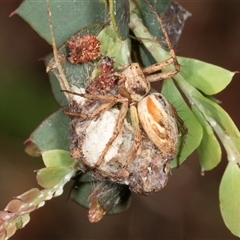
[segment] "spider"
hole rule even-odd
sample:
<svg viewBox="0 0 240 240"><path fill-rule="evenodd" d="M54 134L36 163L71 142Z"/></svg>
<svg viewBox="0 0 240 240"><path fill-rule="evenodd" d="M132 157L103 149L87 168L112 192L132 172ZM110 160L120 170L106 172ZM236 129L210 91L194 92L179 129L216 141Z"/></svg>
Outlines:
<svg viewBox="0 0 240 240"><path fill-rule="evenodd" d="M138 63L133 63L128 66L124 67L122 71L117 71L113 69L113 60L105 56L98 66L101 74L91 83L86 87L84 94L68 89L64 89L61 91L84 98L79 102L71 101L69 107L63 112L72 118L72 131L71 136L73 143L77 142L76 149L73 145L71 151L72 156L81 160L81 168L86 171L90 171L93 175L99 179L108 179L121 183L125 183L130 185L131 190L139 193L146 194L157 191L166 185L169 168L169 161L175 157L178 149L178 139L179 131L177 121L181 122L186 133L187 130L175 109L160 93L154 92L151 89L150 83L172 77L180 71L180 67L170 40L160 17L156 14L168 47L171 57L162 62L147 67L142 70ZM94 135L88 132L89 127L95 124L94 132L103 122L105 125L112 123L111 132L99 156L93 160L89 161L83 152L83 148L86 144L87 138L90 138L91 144L94 140ZM170 65L173 64L175 68L167 72L154 73ZM114 143L117 150L116 154L109 158L111 149ZM123 136L120 143L116 143L120 135ZM97 144L101 144L101 139L98 135L97 140ZM118 160L116 165L115 157Z"/></svg>
<svg viewBox="0 0 240 240"><path fill-rule="evenodd" d="M82 94L75 92L64 90L66 92L80 96L95 102L99 106L92 108L95 110L86 111L86 107L84 107L78 112L73 112L65 110L64 113L71 116L80 117L83 119L93 119L101 113L110 109L118 103L122 104L116 124L114 132L107 145L95 165L95 167L99 167L103 163L104 157L122 129L124 120L126 117L129 110L130 114L130 117L134 133L134 143L132 147L127 160L127 164L134 158L141 141L141 135L140 124L149 138L160 150L163 158L172 159L176 153L178 138L178 133L176 121L176 112L174 108L160 93L152 92L150 94L150 83L149 79L154 79L155 82L157 78L163 79L174 76L176 71L174 71L156 74L146 77L144 73L150 73L157 70L162 69L163 66L167 66L169 62L172 62L172 58L163 63L157 63L142 70L138 63L133 63L126 67L120 74L116 72L111 72L109 77L104 74L104 78L100 75L95 82L86 87L91 90L88 93ZM101 82L106 83L106 79L112 79L112 84L107 87L111 90L100 94L96 88ZM102 60L106 62L106 57ZM102 82L98 80L102 78ZM163 73L165 78L162 77ZM114 89L115 86L118 90Z"/></svg>
<svg viewBox="0 0 240 240"><path fill-rule="evenodd" d="M63 113L70 115L71 118L79 123L72 123L72 133L83 131L81 135L78 135L74 138L81 139L79 144L73 145L72 153L73 157L79 158L84 164L83 169L87 166L86 171L92 171L93 175L98 178L105 177L109 178L113 181L117 181L121 183L128 183L132 191L145 194L160 190L167 183L167 175L169 171L169 160L173 159L176 155L178 144L178 131L177 120L182 122L173 106L159 93L151 91L150 82L160 80L174 76L179 70L179 66L174 53L172 57L163 62L152 65L142 70L138 63L133 63L124 68L122 72L118 72L113 69L113 60L105 56L100 63L98 67L101 73L94 81L87 86L86 93L80 93L69 91L64 91L88 99L82 106L74 103ZM113 107L120 104L121 106L117 114L114 129L99 156L93 160L89 160L86 153L76 153L79 149L83 149L85 145L85 140L86 136L93 145L95 135L79 129L87 129L90 124L95 121L94 119L99 118L104 124L96 124L94 131L109 123L110 119L103 121L100 116L112 110ZM133 141L128 141L129 149L125 145L126 155L114 145L120 133L122 134L127 129L125 121L129 114L131 124ZM111 169L106 167L107 163L106 156L109 152L112 146L117 149L124 161L120 166L116 166ZM158 173L152 175L148 172L141 172L141 167L136 167L136 162L140 161L144 162L143 157L139 151L143 152L147 149L152 149L149 155L153 159L151 164L147 163L143 170L149 169ZM151 74L167 66L172 63L175 63L176 69L169 72ZM161 163L159 167L154 167L153 161ZM130 165L133 164L139 173L137 174ZM101 137L97 137L97 144L102 141ZM114 159L115 163L120 161L115 155ZM108 165L113 164L111 159ZM155 178L160 181L154 182ZM145 176L145 182L139 179L144 179ZM92 148L89 144L87 148ZM107 71L102 70L107 68Z"/></svg>

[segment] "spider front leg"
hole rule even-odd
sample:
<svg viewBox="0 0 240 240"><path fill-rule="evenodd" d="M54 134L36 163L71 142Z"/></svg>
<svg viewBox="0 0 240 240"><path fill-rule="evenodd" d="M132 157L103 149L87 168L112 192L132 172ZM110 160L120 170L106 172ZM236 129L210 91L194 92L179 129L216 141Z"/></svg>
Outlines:
<svg viewBox="0 0 240 240"><path fill-rule="evenodd" d="M171 56L170 58L160 63L157 63L148 67L143 70L144 74L150 74L158 70L160 70L166 67L171 64L175 65L174 66L174 69L169 71L164 72L151 75L152 76L147 76L147 80L150 82L158 81L161 80L172 77L177 74L180 70L180 65L178 62L177 57L169 37L166 29L165 28L163 21L159 15L158 14L156 10L151 4L149 1L145 0L145 1L151 9L152 11L155 15L161 27L163 35L165 39L166 44L169 50L169 52Z"/></svg>

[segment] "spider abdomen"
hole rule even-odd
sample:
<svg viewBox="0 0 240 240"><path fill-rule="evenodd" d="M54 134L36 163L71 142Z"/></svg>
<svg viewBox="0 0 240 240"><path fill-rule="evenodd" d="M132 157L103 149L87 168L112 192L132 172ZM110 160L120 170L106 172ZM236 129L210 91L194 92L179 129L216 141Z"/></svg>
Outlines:
<svg viewBox="0 0 240 240"><path fill-rule="evenodd" d="M178 143L178 130L177 123L176 119L172 113L173 106L159 93L152 93L147 96L140 101L137 106L138 110L138 114L141 125L151 141L156 145L161 152L163 158L172 159L175 157L177 149Z"/></svg>

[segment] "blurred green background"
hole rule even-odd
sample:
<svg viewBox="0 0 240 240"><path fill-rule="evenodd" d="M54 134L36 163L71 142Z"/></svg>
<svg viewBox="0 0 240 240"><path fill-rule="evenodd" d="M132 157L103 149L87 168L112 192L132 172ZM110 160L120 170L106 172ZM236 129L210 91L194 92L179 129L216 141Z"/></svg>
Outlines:
<svg viewBox="0 0 240 240"><path fill-rule="evenodd" d="M227 230L222 220L219 208L218 191L219 185L227 160L224 153L221 164L215 170L205 173L204 178L200 174L201 170L195 153L178 169L173 170L168 185L158 193L146 197L133 194L132 204L129 210L119 215L107 216L100 222L96 224L89 223L87 217L87 211L73 203L67 201L70 185L69 183L63 195L46 203L44 207L31 214L31 221L25 228L17 232L12 239L167 239L234 239L233 235ZM24 142L41 121L58 108L52 96L44 64L40 59L51 52L51 47L43 40L17 15L9 18L9 14L17 8L21 1L9 0L0 2L0 126L0 209L3 209L12 198L28 190L33 187L37 187L34 170L44 167L41 159L29 157L24 151ZM193 15L187 21L181 38L177 48L177 55L195 58L218 65L233 71L240 71L240 31L239 27L240 19L240 2L198 1L178 1ZM239 99L240 81L240 76L236 75L233 81L225 91L217 95L218 99L222 100L222 105L232 117L238 127L240 127Z"/></svg>

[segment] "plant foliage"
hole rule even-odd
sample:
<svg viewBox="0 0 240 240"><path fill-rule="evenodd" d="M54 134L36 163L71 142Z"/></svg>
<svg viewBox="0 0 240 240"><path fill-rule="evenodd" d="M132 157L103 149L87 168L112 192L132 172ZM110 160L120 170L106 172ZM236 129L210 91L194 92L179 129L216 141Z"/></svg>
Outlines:
<svg viewBox="0 0 240 240"><path fill-rule="evenodd" d="M228 114L221 108L212 96L221 91L230 83L234 73L220 67L194 59L178 57L179 63L184 62L180 72L172 79L164 80L161 92L178 110L181 117L188 129L188 135L180 159L181 164L193 151L198 150L199 160L203 171L214 169L221 160L220 141L226 150L229 162L220 185L220 209L226 225L234 235L240 236L240 200L240 168L240 133ZM12 236L16 230L25 226L30 219L29 214L41 206L53 197L61 195L64 186L70 179L74 178L79 190L72 190L71 199L81 205L90 208L100 219L104 213L114 213L124 211L130 205L130 193L128 189L122 186L97 181L87 174L81 173L78 162L70 157L69 150L69 118L62 114L62 107L67 104L67 99L60 89L58 72L55 68L55 58L47 57L48 67L53 66L49 75L54 96L61 108L55 112L41 123L31 135L28 140L27 152L34 156L40 152L46 167L37 171L37 182L43 188L42 190L34 188L12 200L0 214L0 239L6 239ZM58 48L58 54L63 55L67 53L66 41L73 36L86 33L97 35L101 43L101 54L116 58L116 67L129 64L131 53L137 50L140 54L142 63L147 65L153 62L160 62L170 57L168 50L162 46L163 35L155 14L143 0L134 1L130 0L116 1L60 1L51 0L50 5L52 20L53 32ZM16 11L37 33L49 43L52 44L46 0L33 1L25 0ZM172 42L176 43L179 37L175 30L183 27L174 17L176 13L183 21L189 16L187 12L174 2L148 0L160 14L165 14L166 24ZM97 72L95 67L96 61L76 66L65 61L62 65L70 86L85 87L87 77L95 76ZM88 196L93 190L93 181L104 194L99 195L97 203L90 205ZM142 42L132 45L132 41L129 36L130 32ZM177 163L176 159L171 162L171 167L176 167ZM168 66L163 71L170 71L174 66ZM169 5L174 6L175 13L169 10ZM188 102L183 99L183 93ZM95 210L100 208L102 212Z"/></svg>

